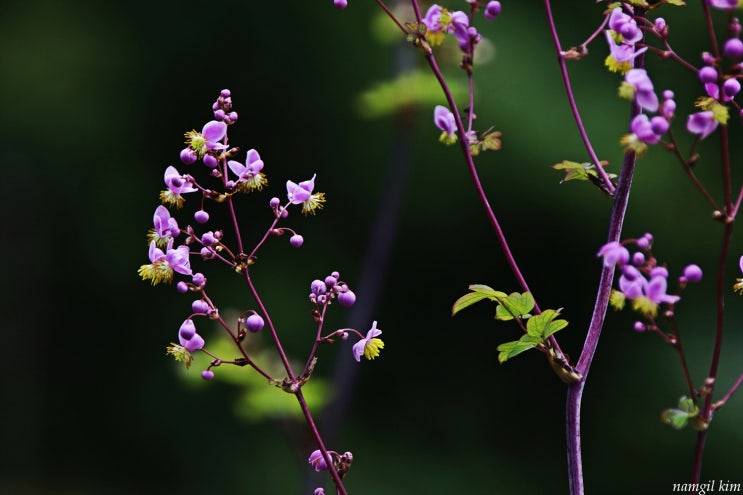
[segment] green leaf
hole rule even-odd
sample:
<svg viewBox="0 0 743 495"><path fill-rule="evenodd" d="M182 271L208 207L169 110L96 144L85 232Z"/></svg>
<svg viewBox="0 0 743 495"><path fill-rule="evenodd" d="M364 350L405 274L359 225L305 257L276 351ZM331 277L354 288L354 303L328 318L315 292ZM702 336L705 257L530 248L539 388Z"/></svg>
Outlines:
<svg viewBox="0 0 743 495"><path fill-rule="evenodd" d="M664 410L661 414L661 421L666 424L677 430L684 428L688 423L690 419L696 417L699 413L699 409L693 399L685 396L682 396L679 400L677 408L671 408Z"/></svg>
<svg viewBox="0 0 743 495"><path fill-rule="evenodd" d="M535 342L524 342L520 341L513 341L502 344L496 348L499 352L498 359L500 363L502 363L515 356L532 348L536 347L537 343Z"/></svg>
<svg viewBox="0 0 743 495"><path fill-rule="evenodd" d="M661 421L666 424L677 430L683 429L688 423L689 419L689 415L685 412L674 408L663 410L661 417Z"/></svg>
<svg viewBox="0 0 743 495"><path fill-rule="evenodd" d="M546 339L551 335L567 326L568 322L563 319L555 319L560 315L560 310L547 309L543 313L534 316L529 319L526 326L528 334Z"/></svg>
<svg viewBox="0 0 743 495"><path fill-rule="evenodd" d="M495 318L502 321L506 321L511 320L517 317L522 318L526 318L531 317L529 313L534 307L534 300L529 292L520 293L514 292L504 299L500 299L496 311Z"/></svg>
<svg viewBox="0 0 743 495"><path fill-rule="evenodd" d="M506 298L507 294L503 292L497 291L485 285L477 284L469 285L469 288L472 292L465 294L456 300L452 307L452 316L453 316L460 311L484 299L495 300L500 300Z"/></svg>

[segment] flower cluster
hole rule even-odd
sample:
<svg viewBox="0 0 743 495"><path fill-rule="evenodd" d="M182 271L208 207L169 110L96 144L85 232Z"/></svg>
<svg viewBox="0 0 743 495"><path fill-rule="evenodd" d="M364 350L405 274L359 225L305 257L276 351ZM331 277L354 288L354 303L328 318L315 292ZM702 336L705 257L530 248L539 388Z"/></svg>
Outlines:
<svg viewBox="0 0 743 495"><path fill-rule="evenodd" d="M632 16L633 12L632 7L626 4L624 5L628 10L626 14L622 7L615 7L609 15L608 25L609 29L605 31L606 38L609 46L610 52L605 61L605 65L613 72L625 73L634 67L634 59L646 51L648 47L638 48L635 45L643 39L643 33Z"/></svg>
<svg viewBox="0 0 743 495"><path fill-rule="evenodd" d="M667 89L663 94L663 101L660 105L660 114L650 117L643 112L634 117L630 124L630 133L622 137L620 143L625 146L627 151L633 151L639 155L643 154L647 149L648 145L656 144L670 128L670 122L674 115L676 106L673 92ZM619 95L624 98L632 100L638 105L641 110L654 113L659 110L659 101L651 81L645 69L630 69L625 75L624 80L619 89Z"/></svg>
<svg viewBox="0 0 743 495"><path fill-rule="evenodd" d="M641 237L636 239L629 239L622 242L613 241L606 244L599 249L598 256L603 258L603 264L607 267L616 266L620 272L618 283L618 289L612 290L611 305L617 309L623 308L626 300L631 300L633 310L641 314L654 327L654 319L658 314L659 307L663 307L665 316L672 317L674 305L680 300L679 294L668 294L668 283L669 271L663 266L659 266L652 253L653 236L647 233ZM678 280L679 284L679 291L685 287L687 283L695 283L700 281L702 277L702 270L696 265L687 265ZM639 322L634 325L637 330L646 329L646 323ZM631 254L626 246L632 243L638 250Z"/></svg>
<svg viewBox="0 0 743 495"><path fill-rule="evenodd" d="M723 46L722 57L716 58L707 52L702 54L702 61L704 65L697 71L698 78L704 89L706 96L700 97L695 104L701 111L691 114L688 118L686 127L688 131L704 139L717 129L719 124L726 124L729 117L728 110L724 103L730 102L741 92L741 84L738 79L741 69L741 60L743 56L743 42L739 39L741 28L738 20L734 18L730 24L731 37L726 40ZM724 9L733 7L725 6L732 2L711 2L712 7ZM729 62L727 66L722 65L725 58Z"/></svg>
<svg viewBox="0 0 743 495"><path fill-rule="evenodd" d="M168 347L168 353L189 365L191 361L191 352L204 348L204 338L197 333L194 318L204 316L214 319L218 317L218 311L206 294L206 277L200 273L194 273L191 267L191 254L198 254L203 261L217 260L241 274L255 259L239 250L232 250L225 244L223 230L213 229L198 232L194 225L208 223L210 218L206 205L209 200L219 204L230 200L234 194L261 190L267 184L263 160L256 149L248 149L244 163L236 159L237 149L228 148L228 128L238 120L238 114L233 108L231 92L225 89L221 91L212 107L213 119L204 125L201 132L191 131L186 133L186 147L180 153L180 160L187 167L200 159L206 167L209 176L219 182L219 188L202 186L193 175L181 173L175 166L167 166L164 175L165 190L160 193L161 204L155 208L152 227L147 233L149 263L139 267L139 276L153 285L172 282L177 274L192 278L178 281L176 288L180 293L196 293L200 297L192 303L193 313L183 323L178 332L178 343ZM290 228L276 226L277 222L289 216L289 206L300 205L304 214L313 213L322 207L325 200L324 194L314 191L315 175L309 180L300 182L286 181L287 195L285 202L273 197L268 203L274 214L274 223L268 230L268 234L279 235L291 231L290 244L296 248L302 245L303 237ZM197 224L182 226L167 207L181 208L185 203L185 195L201 192L201 200L192 217ZM264 325L262 317L252 310L237 325L253 333L259 331ZM356 296L343 284L332 288L342 305L351 305ZM214 374L208 370L204 378L209 379Z"/></svg>
<svg viewBox="0 0 743 495"><path fill-rule="evenodd" d="M348 307L352 306L356 300L356 295L348 286L346 282L340 280L340 275L338 271L334 271L323 279L316 279L311 282L310 287L311 291L309 295L309 301L319 307L326 306L336 299L341 306Z"/></svg>

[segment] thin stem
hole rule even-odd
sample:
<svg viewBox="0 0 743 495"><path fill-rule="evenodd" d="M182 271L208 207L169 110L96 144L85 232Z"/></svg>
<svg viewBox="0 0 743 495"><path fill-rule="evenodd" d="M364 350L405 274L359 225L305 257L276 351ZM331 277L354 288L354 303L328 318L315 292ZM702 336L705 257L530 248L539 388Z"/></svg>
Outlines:
<svg viewBox="0 0 743 495"><path fill-rule="evenodd" d="M727 402L737 390L743 383L743 373L742 373L724 396L719 400L715 402L715 407L719 407Z"/></svg>
<svg viewBox="0 0 743 495"><path fill-rule="evenodd" d="M324 443L301 390L300 388L295 394L303 414L307 423L328 467L328 469L335 484L338 494L343 495L348 495L341 478Z"/></svg>
<svg viewBox="0 0 743 495"><path fill-rule="evenodd" d="M600 337L608 305L614 273L614 266L604 266L601 272L594 308L583 348L575 369L583 376L582 380L569 386L566 401L566 427L569 485L571 495L584 495L584 486L582 464L580 420L581 403L586 380ZM619 241L629 199L636 161L636 154L630 151L625 153L614 196L607 238L607 242ZM561 56L558 60L575 116L577 111L571 95L570 84L566 71L564 60ZM559 41L557 37L549 0L544 1L555 42L559 51ZM630 121L638 115L642 109L633 101L630 113ZM635 67L640 68L644 67L644 58L642 54L635 59ZM641 18L645 15L643 10L637 9L637 16ZM582 129L582 123L577 119L579 130Z"/></svg>
<svg viewBox="0 0 743 495"><path fill-rule="evenodd" d="M615 187L602 166L589 138L576 103L566 64L566 59L563 52L556 28L549 0L544 1L549 25L553 40L558 56L558 62L562 79L564 84L570 108L574 118L580 135L586 149L603 182L606 189L609 193L614 193Z"/></svg>
<svg viewBox="0 0 743 495"><path fill-rule="evenodd" d="M513 274L524 292L529 292L533 295L518 265L502 228L488 200L477 171L469 146L465 129L457 105L432 52L428 49L424 55L443 91L448 104L454 116L459 138L459 144L478 197L485 210L490 223L495 232L508 264ZM555 337L551 335L548 339L551 346L556 352L559 357L565 357ZM535 313L541 313L539 305L535 303Z"/></svg>

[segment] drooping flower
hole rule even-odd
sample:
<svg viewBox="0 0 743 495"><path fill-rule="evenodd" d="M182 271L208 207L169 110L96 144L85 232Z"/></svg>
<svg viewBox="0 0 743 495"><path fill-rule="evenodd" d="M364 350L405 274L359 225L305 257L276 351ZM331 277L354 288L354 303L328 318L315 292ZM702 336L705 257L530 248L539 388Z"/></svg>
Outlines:
<svg viewBox="0 0 743 495"><path fill-rule="evenodd" d="M601 247L597 255L604 258L603 263L605 267L611 267L617 264L621 266L625 265L630 260L630 254L626 247L624 247L619 241L611 241Z"/></svg>
<svg viewBox="0 0 743 495"><path fill-rule="evenodd" d="M718 122L715 118L714 112L710 110L698 112L688 116L686 127L690 133L700 135L700 139L704 139L716 129L718 125Z"/></svg>
<svg viewBox="0 0 743 495"><path fill-rule="evenodd" d="M426 38L431 46L439 46L443 41L445 34L463 30L466 31L469 26L469 17L464 11L457 11L451 12L437 4L433 4L428 10L422 20L427 29Z"/></svg>
<svg viewBox="0 0 743 495"><path fill-rule="evenodd" d="M204 339L197 333L193 321L189 318L183 322L179 330L179 341L181 346L190 352L202 349L205 343Z"/></svg>
<svg viewBox="0 0 743 495"><path fill-rule="evenodd" d="M175 167L169 165L164 174L164 181L168 189L161 191L160 195L161 203L173 205L179 209L185 201L182 195L187 193L194 192L198 190L191 182L187 176L181 175Z"/></svg>
<svg viewBox="0 0 743 495"><path fill-rule="evenodd" d="M291 204L302 204L302 212L306 214L310 213L314 214L316 209L322 209L325 198L324 193L313 193L316 174L309 180L298 183L289 180L286 185L287 189L287 197Z"/></svg>
<svg viewBox="0 0 743 495"><path fill-rule="evenodd" d="M165 252L157 246L154 240L150 242L149 253L150 264L141 266L138 271L143 280L150 280L153 286L163 282L168 283L172 281L175 272L186 275L192 275L189 258L189 247L182 245L174 249L173 246L174 239L170 238Z"/></svg>
<svg viewBox="0 0 743 495"><path fill-rule="evenodd" d="M328 469L328 465L323 456L321 451L319 449L312 452L308 460L311 466L318 472Z"/></svg>
<svg viewBox="0 0 743 495"><path fill-rule="evenodd" d="M439 141L449 145L457 142L457 130L455 118L452 112L446 107L441 105L437 105L434 110L434 124L443 132L439 138Z"/></svg>
<svg viewBox="0 0 743 495"><path fill-rule="evenodd" d="M267 184L267 180L265 176L261 171L264 165L257 150L251 149L247 152L246 165L233 160L228 160L228 165L232 172L239 177L236 185L237 189L244 192L249 192L255 190L260 190Z"/></svg>
<svg viewBox="0 0 743 495"><path fill-rule="evenodd" d="M381 335L382 331L377 328L377 322L374 321L371 328L367 333L365 338L363 338L353 346L352 351L357 362L360 362L362 354L366 359L371 360L377 357L380 353L380 349L384 348L384 344L382 340L375 337Z"/></svg>
<svg viewBox="0 0 743 495"><path fill-rule="evenodd" d="M630 69L625 75L625 79L619 94L623 96L627 96L634 99L642 109L651 112L655 112L658 108L659 103L658 98L654 91L653 84L648 75L645 69Z"/></svg>
<svg viewBox="0 0 743 495"><path fill-rule="evenodd" d="M611 30L605 31L608 44L609 44L610 53L605 60L605 65L613 72L617 72L624 74L633 68L635 58L648 50L647 46L636 51L634 43L617 42Z"/></svg>
<svg viewBox="0 0 743 495"><path fill-rule="evenodd" d="M180 233L179 227L176 219L171 216L169 211L164 205L159 205L156 209L153 218L153 223L154 227L148 232L148 240L155 241L157 247L162 249L166 247L170 237L177 237Z"/></svg>

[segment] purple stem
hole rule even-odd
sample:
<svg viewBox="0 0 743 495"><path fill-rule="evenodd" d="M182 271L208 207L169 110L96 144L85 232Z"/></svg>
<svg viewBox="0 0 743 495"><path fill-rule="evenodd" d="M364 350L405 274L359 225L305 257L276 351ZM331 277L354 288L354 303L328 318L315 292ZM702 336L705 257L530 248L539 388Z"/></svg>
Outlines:
<svg viewBox="0 0 743 495"><path fill-rule="evenodd" d="M582 495L584 491L582 464L580 426L580 409L585 383L600 337L607 309L614 272L614 267L603 267L601 274L593 312L582 351L575 370L582 375L582 379L576 383L569 386L566 401L566 433L570 495ZM611 214L607 242L616 241L620 239L630 193L636 160L635 152L626 152L615 191ZM550 0L545 0L545 7L550 28L558 55L558 61L570 106L578 128L587 150L607 186L612 186L600 165L587 135L574 98L571 85L551 9ZM640 107L633 102L630 115L630 120L640 113ZM635 60L635 67L644 67L644 58L641 54ZM645 15L641 9L636 9L637 16Z"/></svg>

